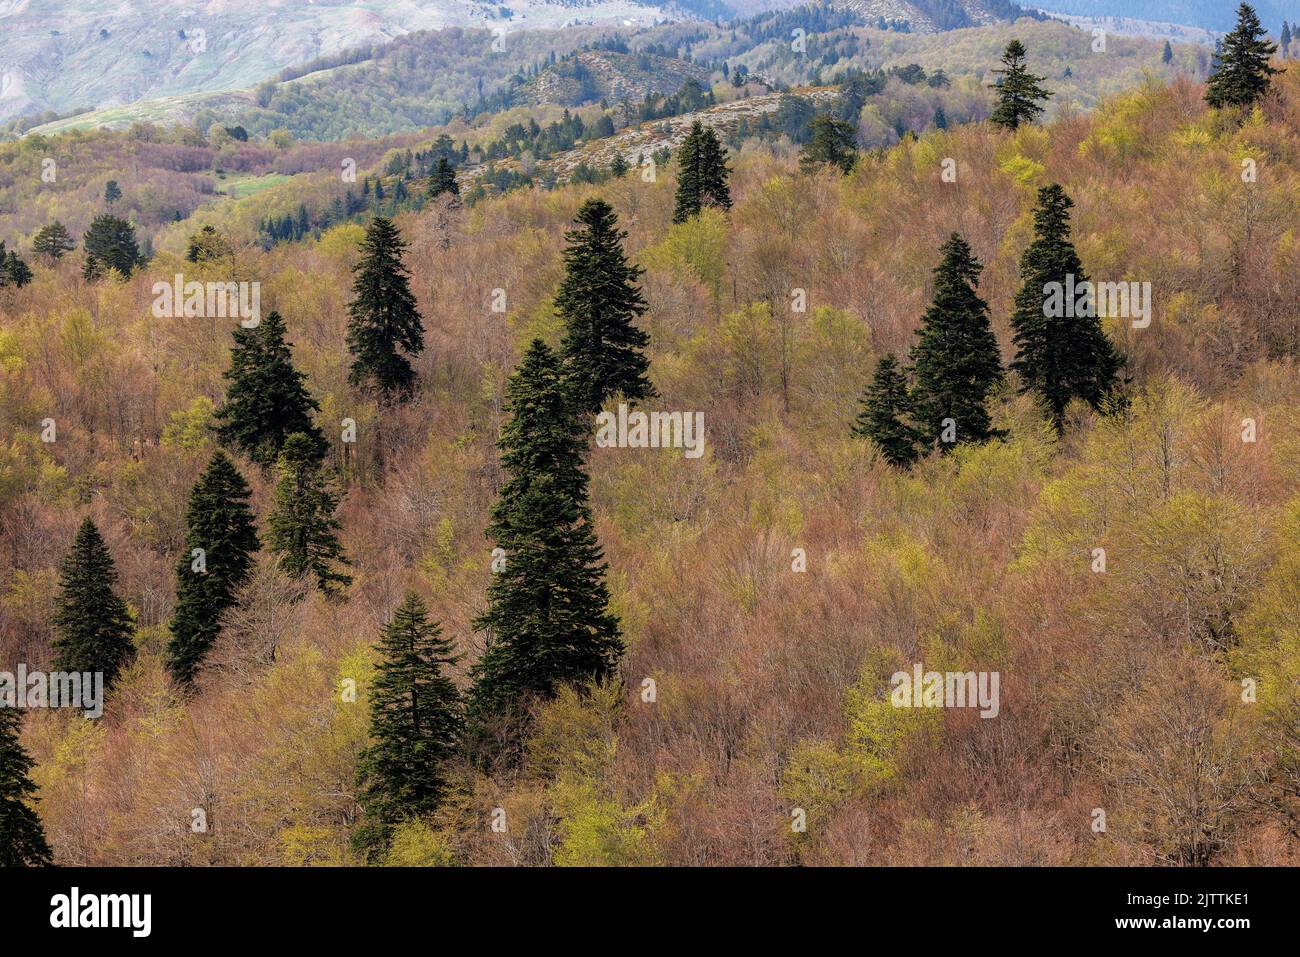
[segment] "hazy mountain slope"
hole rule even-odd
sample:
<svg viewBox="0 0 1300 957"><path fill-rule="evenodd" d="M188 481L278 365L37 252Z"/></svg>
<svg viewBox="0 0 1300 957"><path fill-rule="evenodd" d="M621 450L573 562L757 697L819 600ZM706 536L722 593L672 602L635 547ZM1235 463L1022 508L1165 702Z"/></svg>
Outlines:
<svg viewBox="0 0 1300 957"><path fill-rule="evenodd" d="M648 92L674 91L687 76L699 79L712 69L714 82L723 81L722 65L742 66L770 82L794 86L820 83L843 70L899 66L914 62L955 75L983 76L1013 35L1029 44L1034 67L1056 79L1071 101L1085 105L1132 82L1132 46L1121 43L1107 57L1089 54L1088 34L1054 21L1022 20L940 34L877 29L864 13L813 7L738 20L721 26L681 21L638 30L613 26L511 33L496 50L489 30L419 31L380 47L361 62L313 70L313 63L286 72L293 78L262 83L250 90L150 100L55 121L34 128L42 134L99 126L122 128L139 121L197 124L204 130L214 121L242 125L258 136L283 127L300 139L329 139L417 130L441 123L486 96L488 110L525 102L581 102L583 90L564 61L545 69L550 53L563 57L615 32L625 37L631 57L601 51L583 55L594 65L585 99L642 97ZM1209 57L1195 50L1180 67L1202 74ZM677 59L658 60L647 70L636 53L678 53ZM796 28L805 29L805 49L793 50L789 37Z"/></svg>
<svg viewBox="0 0 1300 957"><path fill-rule="evenodd" d="M76 108L113 106L145 98L248 87L287 67L357 46L390 40L413 30L465 26L486 26L506 30L600 21L649 23L669 15L660 7L631 0L503 0L491 3L455 0L204 0L184 10L167 0L116 0L101 5L77 0L0 0L0 119L47 110L63 112Z"/></svg>
<svg viewBox="0 0 1300 957"><path fill-rule="evenodd" d="M499 33L594 24L635 28L674 18L713 19L732 15L737 7L715 0L506 0L492 3L469 0L206 0L183 10L164 0L120 0L96 7L81 0L0 0L0 119L47 114L46 119L95 108L114 108L140 100L249 88L286 68L380 44L415 31L478 26ZM851 0L833 5L857 8L870 23L881 17L913 32L986 24L1015 16L1017 9L1005 0ZM744 13L791 7L785 0L760 0L743 6ZM453 54L433 68L451 78L458 74L461 58Z"/></svg>
<svg viewBox="0 0 1300 957"><path fill-rule="evenodd" d="M646 54L623 53L594 49L547 67L514 93L516 103L553 103L573 105L600 100L616 101L639 100L647 94L668 94L676 92L689 78L707 86L710 70L677 58Z"/></svg>
<svg viewBox="0 0 1300 957"><path fill-rule="evenodd" d="M1229 0L1049 0L1036 5L1048 10L1093 17L1112 16L1192 25L1225 33L1235 25L1238 4ZM1300 8L1291 0L1251 0L1265 28L1276 36L1284 18L1293 22L1300 17Z"/></svg>

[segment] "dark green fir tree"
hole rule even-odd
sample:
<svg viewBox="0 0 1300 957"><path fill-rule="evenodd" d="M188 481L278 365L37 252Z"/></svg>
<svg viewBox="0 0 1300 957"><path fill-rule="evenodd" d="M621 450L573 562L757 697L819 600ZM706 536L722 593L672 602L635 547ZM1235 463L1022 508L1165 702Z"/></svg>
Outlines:
<svg viewBox="0 0 1300 957"><path fill-rule="evenodd" d="M142 261L133 226L129 222L107 214L95 216L83 239L83 248L86 255L86 264L83 274L90 278L96 278L108 270L112 270L122 277L127 277Z"/></svg>
<svg viewBox="0 0 1300 957"><path fill-rule="evenodd" d="M583 204L576 217L577 228L566 233L565 274L555 301L556 309L566 325L562 353L579 409L594 413L599 410L607 398L618 394L632 401L657 395L646 375L650 362L643 352L650 337L633 323L648 308L637 282L643 270L628 263L621 240L627 235L618 229L614 211L604 200L592 199Z"/></svg>
<svg viewBox="0 0 1300 957"><path fill-rule="evenodd" d="M335 516L338 498L323 475L312 438L296 432L286 441L277 465L277 478L273 510L268 521L267 548L279 555L282 568L295 577L312 576L321 590L331 595L352 582L350 577L336 570L336 564L347 564L337 534L340 525Z"/></svg>
<svg viewBox="0 0 1300 957"><path fill-rule="evenodd" d="M217 452L192 490L186 512L185 552L177 565L177 601L167 651L167 669L179 683L190 684L219 633L221 614L235 602L237 592L249 573L258 544L254 518L249 508L250 487L223 452Z"/></svg>
<svg viewBox="0 0 1300 957"><path fill-rule="evenodd" d="M1238 9L1238 19L1236 27L1224 37L1217 68L1207 82L1206 102L1213 107L1249 106L1262 97L1270 88L1272 75L1279 71L1268 62L1278 47L1269 40L1254 9L1243 2Z"/></svg>
<svg viewBox="0 0 1300 957"><path fill-rule="evenodd" d="M438 808L448 789L446 764L455 753L463 727L462 704L458 690L446 671L458 660L450 640L443 637L438 623L429 621L427 609L417 595L409 592L383 631L378 647L379 655L369 701L371 742L358 757L357 785L365 817L353 835L353 848L375 862L390 844L393 828L404 820L424 815Z"/></svg>
<svg viewBox="0 0 1300 957"><path fill-rule="evenodd" d="M679 172L673 223L683 223L707 206L730 209L731 200L728 182L729 170L726 164L726 151L714 130L696 121L678 151Z"/></svg>
<svg viewBox="0 0 1300 957"><path fill-rule="evenodd" d="M346 338L353 358L348 380L354 385L371 384L388 400L409 395L415 383L415 373L407 358L420 355L424 347L424 330L409 283L409 274L402 257L407 246L391 219L377 216L371 221L361 248L361 259L354 269L353 298L348 307L350 319Z"/></svg>
<svg viewBox="0 0 1300 957"><path fill-rule="evenodd" d="M998 102L990 117L991 122L1012 130L1018 129L1020 125L1033 122L1044 112L1038 101L1048 99L1054 94L1039 85L1044 78L1030 73L1025 65L1026 51L1020 40L1012 40L1007 46L1001 60L1005 68L992 71L1001 78L992 87L997 94Z"/></svg>
<svg viewBox="0 0 1300 957"><path fill-rule="evenodd" d="M293 366L291 346L285 339L285 325L278 312L272 311L252 329L242 327L235 329L230 368L222 375L229 383L225 402L215 413L217 434L223 444L243 452L263 466L273 465L290 434L301 433L307 437L318 461L324 457L329 445L311 417L320 408L305 386L305 376Z"/></svg>
<svg viewBox="0 0 1300 957"><path fill-rule="evenodd" d="M113 590L118 575L107 546L93 521L86 517L76 534L72 546L61 567L60 593L53 621L57 638L54 642L56 670L71 672L102 672L105 687L109 688L135 655L132 637L135 631L133 619L126 604Z"/></svg>
<svg viewBox="0 0 1300 957"><path fill-rule="evenodd" d="M852 432L875 443L886 461L895 466L908 466L917 459L920 437L917 431L909 422L909 395L906 377L893 354L885 354L878 362L871 382L866 389L862 398L862 406Z"/></svg>
<svg viewBox="0 0 1300 957"><path fill-rule="evenodd" d="M34 764L19 742L21 712L15 707L0 706L0 867L42 866L52 864L52 856L40 818L28 802L37 790L29 775Z"/></svg>
<svg viewBox="0 0 1300 957"><path fill-rule="evenodd" d="M440 156L430 177L429 196L434 198L445 193L454 198L459 198L460 192L454 169L445 155Z"/></svg>
<svg viewBox="0 0 1300 957"><path fill-rule="evenodd" d="M986 405L989 395L1003 380L998 344L990 326L987 304L974 292L982 267L963 238L954 232L941 249L942 259L934 271L934 291L932 303L923 316L919 339L911 354L913 386L910 399L914 416L927 447L936 444L946 453L959 443L984 441L1000 435L993 427Z"/></svg>
<svg viewBox="0 0 1300 957"><path fill-rule="evenodd" d="M533 342L507 386L510 417L499 439L502 466L509 476L494 507L487 533L505 555L488 588L488 609L474 625L487 633L487 649L472 669L471 711L477 724L513 727L534 700L551 696L559 686L603 678L614 672L623 649L617 620L609 611L604 558L596 538L587 497L588 478L584 468L589 418L575 413L561 361L540 339Z"/></svg>
<svg viewBox="0 0 1300 957"><path fill-rule="evenodd" d="M800 157L800 170L810 172L824 165L832 166L847 174L856 165L856 134L852 125L829 114L818 114L811 120L811 138L803 148Z"/></svg>
<svg viewBox="0 0 1300 957"><path fill-rule="evenodd" d="M1070 240L1070 213L1073 203L1060 185L1052 184L1039 190L1034 216L1034 238L1022 256L1019 267L1022 280L1011 321L1017 353L1010 366L1020 377L1022 391L1034 391L1044 397L1058 431L1062 425L1064 410L1072 398L1081 398L1097 409L1114 386L1122 361L1103 331L1098 316L1080 315L1064 301L1068 291L1088 282L1083 266Z"/></svg>
<svg viewBox="0 0 1300 957"><path fill-rule="evenodd" d="M76 244L62 223L56 220L40 229L33 239L32 247L34 252L44 256L53 261L59 260L67 252L75 248Z"/></svg>
<svg viewBox="0 0 1300 957"><path fill-rule="evenodd" d="M0 263L0 287L9 286L20 288L28 284L33 278L33 274L24 260L20 258L16 252L10 250ZM0 247L0 253L4 252Z"/></svg>

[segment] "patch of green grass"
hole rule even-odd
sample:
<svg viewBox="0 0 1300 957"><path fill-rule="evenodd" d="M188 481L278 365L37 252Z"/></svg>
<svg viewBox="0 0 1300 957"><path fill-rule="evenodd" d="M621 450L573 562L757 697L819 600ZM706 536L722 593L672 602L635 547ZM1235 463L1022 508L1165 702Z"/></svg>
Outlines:
<svg viewBox="0 0 1300 957"><path fill-rule="evenodd" d="M284 174L272 173L263 175L233 174L219 173L215 175L218 191L233 198L238 199L254 194L289 180L291 176Z"/></svg>

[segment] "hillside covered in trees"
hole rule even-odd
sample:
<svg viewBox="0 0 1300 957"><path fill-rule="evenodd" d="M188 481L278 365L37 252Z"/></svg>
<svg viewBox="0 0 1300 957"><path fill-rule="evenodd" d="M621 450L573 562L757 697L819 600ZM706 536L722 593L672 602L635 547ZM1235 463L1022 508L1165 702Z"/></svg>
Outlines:
<svg viewBox="0 0 1300 957"><path fill-rule="evenodd" d="M988 110L865 149L836 99L815 100L799 137L751 127L744 136L692 121L667 155L598 177L461 196L450 151L412 142L420 203L377 207L373 191L404 168L405 144L359 164L357 214L257 242L284 183L174 221L142 252L95 182L96 215L68 251L53 232L0 287L0 668L103 670L103 713L0 709L0 818L14 835L5 863L270 865L1295 864L1300 856L1300 630L1300 246L1300 73L1248 30L1226 45L1213 78L1154 73L1091 111L1042 109L1062 93L1025 33L987 60ZM917 669L1000 676L994 708L899 707L895 677ZM696 440L636 447L628 415L673 412ZM1112 287L1104 307L1070 296L1066 323L1044 297L1088 281ZM188 282L238 286L240 310L213 316ZM293 184L304 203L339 187L323 175Z"/></svg>

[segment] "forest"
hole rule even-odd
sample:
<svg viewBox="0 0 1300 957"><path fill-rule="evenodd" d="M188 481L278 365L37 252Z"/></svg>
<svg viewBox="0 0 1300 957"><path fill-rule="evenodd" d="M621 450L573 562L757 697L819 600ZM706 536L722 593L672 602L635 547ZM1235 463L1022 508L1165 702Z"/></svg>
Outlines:
<svg viewBox="0 0 1300 957"><path fill-rule="evenodd" d="M339 196L339 174L320 171L216 206L170 199L148 246L85 152L98 134L70 133L2 148L32 178L53 151L77 191L5 218L10 252L0 293L0 670L102 672L103 716L61 708L0 709L0 862L87 865L1279 865L1300 863L1300 236L1300 74L1244 6L1210 73L1155 70L1090 111L1053 103L1061 88L1028 33L999 25L983 109L867 146L841 112L818 106L797 138L777 128L729 138L696 121L665 161L579 181L461 196L451 157L466 136L371 141L356 150L358 208L265 242L258 226ZM624 405L702 420L703 453L597 441L595 420ZM898 707L896 678L917 671L997 675L997 708ZM1043 306L1048 283L1149 289L1150 315L1100 293L1062 321ZM259 289L257 315L188 307L191 284ZM234 138L258 171L337 144L263 145ZM406 168L419 202L377 209L368 197ZM513 113L473 136L474 146L517 142L528 127ZM203 152L211 145L138 142L128 149ZM184 295L158 306L175 276Z"/></svg>

